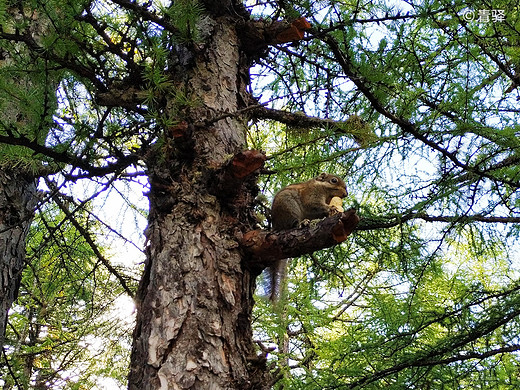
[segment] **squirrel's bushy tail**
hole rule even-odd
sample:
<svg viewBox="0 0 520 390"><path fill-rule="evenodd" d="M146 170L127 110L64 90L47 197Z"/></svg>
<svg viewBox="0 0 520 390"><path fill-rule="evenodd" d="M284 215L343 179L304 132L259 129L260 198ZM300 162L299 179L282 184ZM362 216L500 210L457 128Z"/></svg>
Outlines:
<svg viewBox="0 0 520 390"><path fill-rule="evenodd" d="M284 291L287 272L288 264L288 259L283 259L275 262L272 266L267 268L267 272L269 277L268 280L267 292L269 296L270 302L278 302Z"/></svg>

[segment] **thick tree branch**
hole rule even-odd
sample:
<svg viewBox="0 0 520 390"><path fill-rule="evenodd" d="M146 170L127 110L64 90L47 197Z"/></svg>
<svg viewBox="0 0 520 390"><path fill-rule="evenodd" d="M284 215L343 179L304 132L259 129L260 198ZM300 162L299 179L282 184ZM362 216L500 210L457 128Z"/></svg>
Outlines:
<svg viewBox="0 0 520 390"><path fill-rule="evenodd" d="M345 128L351 124L352 119L350 118L345 121L338 121L331 119L325 119L317 117L308 116L302 113L293 113L288 111L269 108L261 106L252 110L252 116L258 119L268 119L277 121L293 127L310 128L314 128L316 127L333 129L335 131L343 132ZM354 117L359 119L359 117L355 116Z"/></svg>
<svg viewBox="0 0 520 390"><path fill-rule="evenodd" d="M444 365L456 362L460 362L468 360L483 360L496 355L516 352L520 350L520 345L515 344L513 345L495 349L481 353L479 352L468 352L459 354L443 359L428 359L418 360L413 362L405 363L380 371L369 377L367 376L360 380L356 381L349 386L350 389L354 389L367 384L375 382L387 376L395 374L408 368L417 367L430 367L440 365Z"/></svg>
<svg viewBox="0 0 520 390"><path fill-rule="evenodd" d="M334 246L344 241L352 232L356 227L360 219L355 210L351 209L345 212L326 218L315 224L312 223L304 227L275 232L260 230L256 230L250 231L244 234L241 240L241 246L247 254L249 258L248 264L253 268L262 268L270 265L277 260L299 256L322 249Z"/></svg>
<svg viewBox="0 0 520 390"><path fill-rule="evenodd" d="M310 129L317 128L328 129L338 136L347 135L351 137L362 147L366 147L378 140L383 140L377 137L370 125L357 115L350 115L346 120L340 121L327 118L323 118L308 116L303 113L295 113L283 110L274 109L263 106L259 106L251 110L251 116L258 119L263 119L274 120L292 127L303 129ZM324 132L324 136L328 137L330 134ZM312 141L316 142L316 138Z"/></svg>
<svg viewBox="0 0 520 390"><path fill-rule="evenodd" d="M394 227L411 220L420 219L429 222L438 222L451 223L455 222L510 223L520 223L520 217L505 217L474 215L470 216L431 216L425 213L411 213L400 216L392 216L377 218L360 218L353 208L344 213L326 218L315 224L311 222L309 226L276 232L261 230L255 230L245 233L241 239L241 245L250 258L248 262L253 268L268 266L277 260L299 256L337 245L343 241L355 230L363 231L367 230L386 229Z"/></svg>

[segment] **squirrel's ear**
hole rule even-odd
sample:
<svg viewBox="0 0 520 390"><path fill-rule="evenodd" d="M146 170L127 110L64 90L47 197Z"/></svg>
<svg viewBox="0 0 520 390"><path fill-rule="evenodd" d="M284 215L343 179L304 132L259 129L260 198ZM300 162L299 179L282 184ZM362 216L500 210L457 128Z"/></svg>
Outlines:
<svg viewBox="0 0 520 390"><path fill-rule="evenodd" d="M315 179L322 181L327 177L327 173L323 172Z"/></svg>

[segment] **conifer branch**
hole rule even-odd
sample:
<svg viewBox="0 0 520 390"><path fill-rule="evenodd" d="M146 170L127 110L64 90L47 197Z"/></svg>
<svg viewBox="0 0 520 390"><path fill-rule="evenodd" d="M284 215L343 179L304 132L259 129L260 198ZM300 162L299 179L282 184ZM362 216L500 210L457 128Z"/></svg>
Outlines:
<svg viewBox="0 0 520 390"><path fill-rule="evenodd" d="M124 290L131 298L134 298L135 294L127 283L127 278L119 272L101 252L91 235L78 221L73 214L59 197L54 195L53 200L63 212L67 218L81 235L85 240L99 261L107 270L111 274L117 279ZM47 185L54 191L58 192L57 188L50 180L46 180Z"/></svg>
<svg viewBox="0 0 520 390"><path fill-rule="evenodd" d="M89 173L89 176L103 176L111 173L120 172L129 166L137 163L139 159L136 154L131 154L120 156L115 162L102 166L95 166L85 160L64 151L62 153L51 148L40 144L24 136L0 135L0 143L11 145L23 146L34 151L34 152L50 158L55 162L68 164L75 168L78 168ZM49 173L44 170L47 175Z"/></svg>
<svg viewBox="0 0 520 390"><path fill-rule="evenodd" d="M520 188L520 182L517 182L503 178L499 179L494 175L490 173L488 169L484 170L478 168L467 164L459 159L456 152L453 152L443 147L436 142L430 139L423 133L418 128L414 123L407 119L399 116L388 109L383 104L372 90L369 81L355 70L349 54L344 52L338 43L333 37L326 35L322 40L327 44L343 71L366 97L374 109L399 127L404 131L431 148L436 151L449 160L457 167L467 172L495 181L507 184L514 188Z"/></svg>
<svg viewBox="0 0 520 390"><path fill-rule="evenodd" d="M163 27L170 32L176 34L179 32L178 30L171 22L168 17L162 17L153 12L149 11L146 7L139 5L136 1L124 0L112 0L112 2L122 7L135 13L142 18L142 20L150 21L158 25Z"/></svg>
<svg viewBox="0 0 520 390"><path fill-rule="evenodd" d="M472 215L450 216L434 216L419 212L420 213L410 213L398 216L394 215L375 218L371 217L363 217L360 223L356 229L362 231L369 230L386 229L391 228L412 220L419 219L428 222L455 223L471 223L475 222L488 223L499 223L503 224L514 223L520 223L520 217L507 216L485 216L478 214Z"/></svg>

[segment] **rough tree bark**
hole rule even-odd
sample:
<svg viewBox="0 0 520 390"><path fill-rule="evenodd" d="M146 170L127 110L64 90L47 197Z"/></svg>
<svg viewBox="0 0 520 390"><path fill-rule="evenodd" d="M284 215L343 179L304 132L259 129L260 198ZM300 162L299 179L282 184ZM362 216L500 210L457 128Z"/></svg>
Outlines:
<svg viewBox="0 0 520 390"><path fill-rule="evenodd" d="M37 199L36 180L14 169L9 172L0 169L0 298L0 347L3 347L8 312L17 295L22 273L25 263L25 242L29 227L33 217Z"/></svg>
<svg viewBox="0 0 520 390"><path fill-rule="evenodd" d="M166 113L169 121L160 140L147 155L146 160L151 190L149 194L150 206L149 223L146 233L148 242L146 263L137 298L137 316L129 377L129 389L267 389L270 383L265 356L256 354L252 337L251 318L256 277L271 259L264 263L251 252L242 237L250 237L256 222L253 212L253 203L258 191L256 184L257 173L265 158L261 152L246 150L247 112L258 105L249 98L246 88L249 83L248 59L252 46L261 51L263 45L300 38L307 26L300 21L297 27L286 23L294 33L282 35L283 30L278 24L271 34L263 24L248 24L248 16L234 9L226 15L234 2L205 1L206 13L199 22L201 42L174 46L172 72L177 97L169 96ZM265 248L258 236L254 243ZM239 40L237 30L244 34Z"/></svg>
<svg viewBox="0 0 520 390"><path fill-rule="evenodd" d="M17 296L25 261L26 250L25 245L29 227L32 221L38 201L36 167L27 168L22 156L13 156L18 152L0 146L0 351L4 344L8 312ZM31 64L31 57L24 46L16 44L9 51L0 49L0 65L2 69L1 77L5 77L22 91L32 91L34 96L45 96L41 112L40 123L36 123L26 114L27 102L10 93L0 96L0 109L1 116L0 135L12 132L21 133L40 142L45 139L48 119L52 116L56 99L54 93L55 79L48 72L45 85L37 84L34 79L43 72L47 72L40 65ZM27 24L24 32L35 39L44 36L47 26L47 20L35 12L23 9L20 2L20 7L15 6L6 8L7 13L11 19L2 26L4 32L14 32L14 23ZM23 70L17 69L22 62L26 66Z"/></svg>
<svg viewBox="0 0 520 390"><path fill-rule="evenodd" d="M163 143L150 153L147 163L151 188L149 225L146 232L148 240L146 269L139 290L137 319L129 380L129 389L174 389L189 388L212 389L239 389L262 388L265 363L256 358L252 340L251 319L255 274L244 268L241 252L235 235L237 226L250 227L255 222L250 210L257 191L254 174L244 177L233 169L233 156L241 154L246 145L246 121L238 115L225 116L246 107L248 75L247 66L239 49L239 41L232 18L214 15L201 20L201 33L205 40L205 48L184 53L186 46L178 49L174 78L177 86L193 104L180 107L176 101L168 102L168 113L177 123L165 130ZM213 118L226 117L213 123Z"/></svg>

